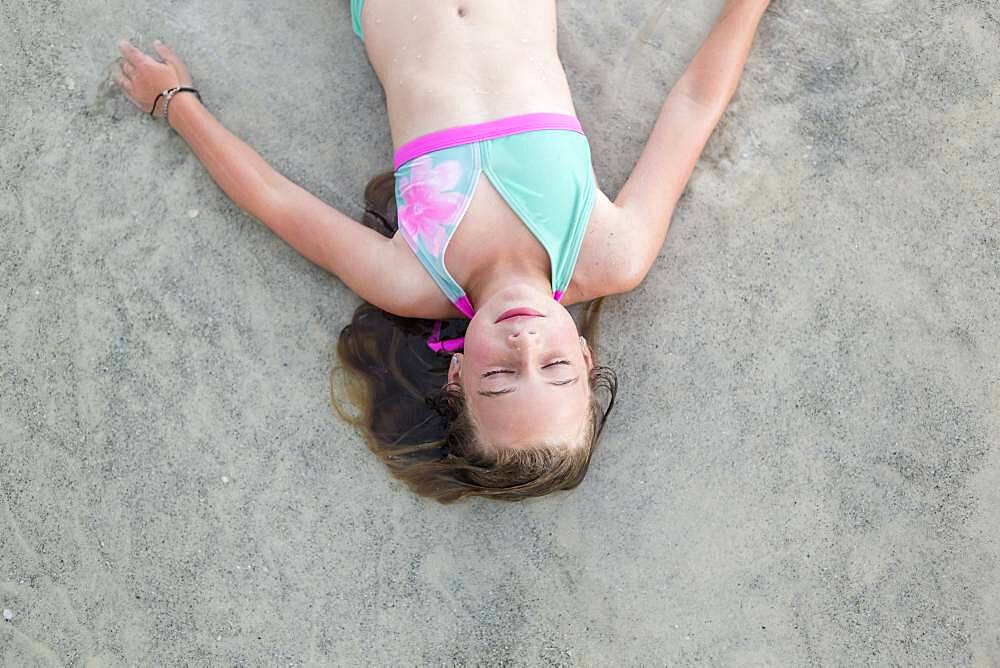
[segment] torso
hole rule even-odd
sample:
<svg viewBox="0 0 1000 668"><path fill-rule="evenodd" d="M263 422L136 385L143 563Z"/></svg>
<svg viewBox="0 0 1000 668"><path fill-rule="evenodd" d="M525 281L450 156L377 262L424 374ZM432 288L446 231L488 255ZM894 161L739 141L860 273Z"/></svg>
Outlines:
<svg viewBox="0 0 1000 668"><path fill-rule="evenodd" d="M508 116L537 112L553 112L576 115L569 87L557 50L557 16L555 0L366 0L361 18L368 57L384 89L394 149L419 136L445 128L489 121ZM464 286L482 263L532 263L551 271L547 252L482 174L475 195L446 252L445 263L458 284ZM600 190L573 278L562 302L568 304L598 297L588 276L589 269L600 263L596 255L602 235L601 222L608 218L610 203ZM406 244L398 233L395 242ZM438 306L447 310L447 299Z"/></svg>

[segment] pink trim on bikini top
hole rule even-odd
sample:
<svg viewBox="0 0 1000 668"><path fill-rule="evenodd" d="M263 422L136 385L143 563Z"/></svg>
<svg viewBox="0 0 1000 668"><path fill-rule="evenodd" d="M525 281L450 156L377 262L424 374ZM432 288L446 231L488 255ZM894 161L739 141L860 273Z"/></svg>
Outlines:
<svg viewBox="0 0 1000 668"><path fill-rule="evenodd" d="M572 130L584 135L581 124L575 116L559 113L542 112L512 116L492 121L449 128L420 136L406 143L394 153L394 168L398 169L407 162L430 152L459 145L535 130L552 129Z"/></svg>
<svg viewBox="0 0 1000 668"><path fill-rule="evenodd" d="M565 114L544 112L512 116L492 121L449 128L417 137L399 148L394 154L394 168L398 169L408 161L434 151L460 145L534 130L553 129L569 130L584 134L581 124L575 116ZM438 320L426 344L435 352L454 352L464 347L464 337L445 340L439 339L442 321ZM466 295L454 303L462 313L471 319L475 311ZM557 290L552 297L559 302L564 294Z"/></svg>

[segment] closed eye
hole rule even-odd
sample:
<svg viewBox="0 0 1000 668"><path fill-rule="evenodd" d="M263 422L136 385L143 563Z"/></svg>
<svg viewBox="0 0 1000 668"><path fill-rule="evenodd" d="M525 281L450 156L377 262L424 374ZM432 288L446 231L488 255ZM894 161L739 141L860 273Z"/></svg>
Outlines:
<svg viewBox="0 0 1000 668"><path fill-rule="evenodd" d="M483 373L482 376L483 378L498 374L505 373L515 373L511 370L503 369L493 370ZM548 364L541 368L547 368L552 367L558 365L570 365L571 362L564 360L561 360Z"/></svg>
<svg viewBox="0 0 1000 668"><path fill-rule="evenodd" d="M498 390L479 390L477 394L484 396L493 397L506 394L509 394L517 391L518 387L509 387L509 388ZM563 381L552 381L548 384L559 386L567 386L575 384L579 381L579 375L577 377Z"/></svg>

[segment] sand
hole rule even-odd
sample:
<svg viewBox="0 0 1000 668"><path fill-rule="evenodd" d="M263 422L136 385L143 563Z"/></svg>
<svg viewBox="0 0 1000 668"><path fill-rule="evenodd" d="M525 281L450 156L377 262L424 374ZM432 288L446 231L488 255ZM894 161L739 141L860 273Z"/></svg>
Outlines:
<svg viewBox="0 0 1000 668"><path fill-rule="evenodd" d="M179 49L213 114L287 176L347 214L359 217L366 179L390 166L391 148L381 91L349 21L348 2L182 3L6 0L0 10L0 556L0 665L681 665L820 664L993 665L1000 662L1000 255L998 89L1000 10L994 2L931 3L777 0L765 18L737 95L696 168L657 264L639 289L607 302L597 354L621 376L619 400L585 481L577 490L512 506L477 500L447 508L408 493L336 418L327 403L330 353L357 300L334 276L311 264L227 199L178 135L137 110L107 82L120 36L147 48L156 37ZM560 48L603 191L615 195L638 156L664 97L708 30L722 2L560 2Z"/></svg>

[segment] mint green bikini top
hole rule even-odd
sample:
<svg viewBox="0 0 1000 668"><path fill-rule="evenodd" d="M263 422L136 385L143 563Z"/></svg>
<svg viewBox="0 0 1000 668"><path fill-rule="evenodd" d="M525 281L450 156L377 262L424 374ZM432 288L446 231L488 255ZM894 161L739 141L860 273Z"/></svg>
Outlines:
<svg viewBox="0 0 1000 668"><path fill-rule="evenodd" d="M551 261L553 298L560 300L570 283L595 201L596 188L589 143L576 118L565 114L539 113L502 118L496 121L447 129L417 138L401 147L395 154L395 190L399 231L444 294L470 319L476 311L467 296L444 266L445 251L474 195L480 172L485 173L494 187L543 246ZM456 340L440 349L458 349Z"/></svg>

